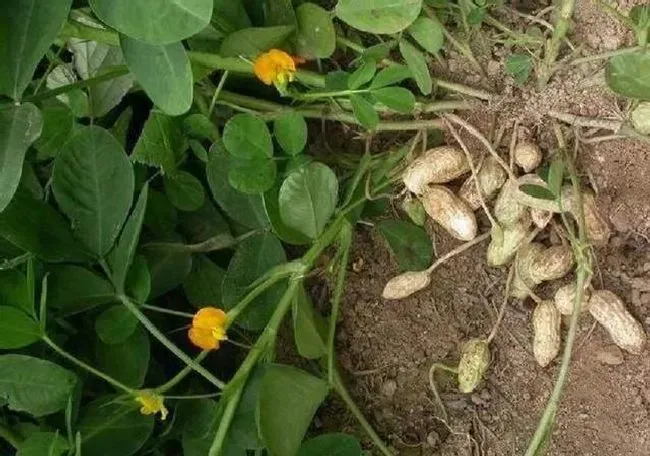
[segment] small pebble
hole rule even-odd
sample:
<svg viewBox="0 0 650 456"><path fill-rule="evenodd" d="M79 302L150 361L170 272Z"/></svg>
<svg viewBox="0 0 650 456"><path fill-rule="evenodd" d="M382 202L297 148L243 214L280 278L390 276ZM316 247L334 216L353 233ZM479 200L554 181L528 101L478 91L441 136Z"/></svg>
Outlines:
<svg viewBox="0 0 650 456"><path fill-rule="evenodd" d="M381 387L381 394L387 398L391 398L394 396L397 389L397 385L396 381L391 379L384 382Z"/></svg>
<svg viewBox="0 0 650 456"><path fill-rule="evenodd" d="M623 364L624 360L623 354L620 348L615 345L610 345L600 350L596 355L598 360L602 363L606 365L614 365L612 366Z"/></svg>

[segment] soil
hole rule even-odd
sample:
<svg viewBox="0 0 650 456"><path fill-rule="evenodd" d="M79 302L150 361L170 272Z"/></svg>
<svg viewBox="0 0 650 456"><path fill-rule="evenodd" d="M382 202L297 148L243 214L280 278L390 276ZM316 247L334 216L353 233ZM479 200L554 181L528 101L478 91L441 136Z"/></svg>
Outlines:
<svg viewBox="0 0 650 456"><path fill-rule="evenodd" d="M385 301L380 296L386 282L401 271L374 229L362 226L357 232L337 340L337 353L351 393L380 434L399 455L523 455L552 388L559 364L558 359L546 368L539 367L532 356L530 319L533 307L531 301L510 301L501 330L491 345L492 362L481 386L471 395L460 394L453 375L438 371L435 377L450 419L443 423L434 403L427 375L433 363L457 364L461 344L471 338L488 336L502 301L507 270L487 267L485 260L486 242L466 251L435 271L429 288L401 301ZM554 456L647 456L650 452L650 375L650 359L646 352L636 357L618 349L588 314L581 317L568 386L558 414L548 453ZM578 156L582 178L596 192L599 209L612 226L613 234L608 245L596 251L595 285L616 292L648 331L650 325L650 145L638 141L616 140L581 146ZM561 68L544 91L536 92L532 82L521 88L503 70L505 57L513 51L510 46L490 43L487 54L476 51L488 73L487 79L475 73L462 57L450 52L445 67L433 67L436 75L501 94L496 101L461 115L487 135L498 126L506 126L506 134L499 150L507 158L507 145L514 120L520 121L521 133L537 140L548 158L554 153L555 142L548 113L549 109L578 115L622 120L626 103L609 92L602 82L603 62ZM631 44L634 38L591 0L578 0L570 38L584 56ZM357 425L338 403L332 403L321 416L324 428L354 430ZM459 245L431 223L428 227L439 255ZM496 16L507 25L523 31L527 21L504 10ZM538 294L549 299L564 280L538 288ZM516 8L531 14L547 5L527 6L521 3ZM462 135L473 150L482 150L471 137ZM636 3L623 0L618 5L625 12ZM607 134L582 128L580 136ZM544 233L538 239L548 244L553 241ZM481 233L490 228L486 220L481 221ZM562 328L565 337L569 321L565 321Z"/></svg>

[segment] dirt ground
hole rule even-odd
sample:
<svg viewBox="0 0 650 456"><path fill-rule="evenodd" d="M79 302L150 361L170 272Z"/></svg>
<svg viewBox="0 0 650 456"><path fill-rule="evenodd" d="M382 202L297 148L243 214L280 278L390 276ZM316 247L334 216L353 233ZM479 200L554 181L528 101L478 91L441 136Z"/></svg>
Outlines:
<svg viewBox="0 0 650 456"><path fill-rule="evenodd" d="M455 258L434 273L432 283L427 289L401 301L384 301L380 295L387 280L400 272L382 241L371 228L359 228L355 246L337 339L338 356L352 393L378 431L400 455L522 455L550 393L558 367L557 360L545 369L538 366L532 356L530 319L533 304L510 300L502 329L491 346L493 359L484 382L473 395L460 394L450 374L435 375L451 420L443 424L434 405L428 379L429 367L436 362L457 364L460 345L470 338L487 336L502 300L506 271L485 265L486 242ZM650 452L650 364L647 352L635 357L614 346L605 331L587 314L581 318L572 370L548 453L554 456L648 456ZM582 147L578 156L583 179L597 192L599 207L614 231L608 246L597 250L596 286L612 290L624 300L629 309L650 331L650 145L629 140L614 140ZM436 71L451 79L480 87L502 95L494 103L462 116L487 133L492 123L508 126L500 152L507 153L508 131L515 118L551 155L553 138L546 113L550 110L621 120L625 105L601 84L603 63L562 68L543 92L537 93L532 86L520 88L503 71L503 60L512 50L496 44L478 58L488 69L488 80L470 72L461 57ZM571 40L585 56L631 44L633 37L590 0L578 0ZM354 421L334 402L321 417L324 427L356 429ZM444 253L458 244L430 224L438 253ZM515 27L524 27L523 20L503 11L498 18ZM542 298L550 298L561 283L552 283L538 289ZM635 4L625 0L618 2L625 11ZM480 232L490 229L483 219ZM541 234L539 240L548 243L547 234ZM595 133L583 129L582 136Z"/></svg>

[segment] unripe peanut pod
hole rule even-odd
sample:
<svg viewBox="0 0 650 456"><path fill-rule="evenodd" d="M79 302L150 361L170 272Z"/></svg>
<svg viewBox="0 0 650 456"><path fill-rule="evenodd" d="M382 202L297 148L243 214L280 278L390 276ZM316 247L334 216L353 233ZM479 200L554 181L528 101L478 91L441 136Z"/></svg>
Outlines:
<svg viewBox="0 0 650 456"><path fill-rule="evenodd" d="M534 356L539 365L543 367L547 366L558 354L560 350L561 340L561 315L554 305L552 301L545 300L539 303L534 310L532 318L533 326L533 350Z"/></svg>
<svg viewBox="0 0 650 456"><path fill-rule="evenodd" d="M537 284L546 281L555 280L563 277L570 272L573 266L573 252L570 246L566 245L556 245L543 250L536 255L530 264L528 273L532 280Z"/></svg>
<svg viewBox="0 0 650 456"><path fill-rule="evenodd" d="M646 334L641 324L628 312L620 298L613 293L607 290L599 290L592 293L589 303L589 311L594 318L605 328L616 345L625 350L633 354L639 354L643 351L646 341Z"/></svg>
<svg viewBox="0 0 650 456"><path fill-rule="evenodd" d="M482 166L476 175L481 189L481 193L485 201L489 201L503 185L507 178L507 174L501 165L490 155L484 161ZM457 195L466 202L473 210L477 210L481 205L480 199L474 179L470 177L463 183Z"/></svg>
<svg viewBox="0 0 650 456"><path fill-rule="evenodd" d="M432 219L439 224L451 235L459 240L468 241L474 239L477 233L477 224L475 214L467 204L445 187L436 185L428 187L421 196L421 200L425 210Z"/></svg>
<svg viewBox="0 0 650 456"><path fill-rule="evenodd" d="M650 135L650 102L646 101L641 103L631 112L631 121L633 126L635 130L643 135Z"/></svg>
<svg viewBox="0 0 650 456"><path fill-rule="evenodd" d="M529 230L531 222L530 218L525 214L516 224L510 227L493 227L490 244L487 249L487 262L489 266L494 267L502 266L510 262L514 257L522 243L530 232Z"/></svg>
<svg viewBox="0 0 650 456"><path fill-rule="evenodd" d="M542 153L538 145L532 142L524 141L517 144L514 150L514 162L527 173L529 173L538 167L542 160Z"/></svg>
<svg viewBox="0 0 650 456"><path fill-rule="evenodd" d="M532 208L531 207L530 212L531 218L535 226L540 229L544 229L549 223L553 216L553 212Z"/></svg>
<svg viewBox="0 0 650 456"><path fill-rule="evenodd" d="M525 299L537 284L532 277L530 273L532 264L537 256L544 250L544 245L533 242L521 247L517 253L514 264L515 270L510 290L510 295L518 299Z"/></svg>
<svg viewBox="0 0 650 456"><path fill-rule="evenodd" d="M527 212L527 208L523 205L518 203L518 182L509 179L505 182L500 191L494 206L494 216L501 226L510 227L516 224Z"/></svg>
<svg viewBox="0 0 650 456"><path fill-rule="evenodd" d="M459 177L470 169L469 164L463 151L457 147L447 146L440 146L426 151L426 152L411 163L404 172L402 179L407 189L414 193L419 195L423 193L428 185L444 183L451 181Z"/></svg>
<svg viewBox="0 0 650 456"><path fill-rule="evenodd" d="M427 287L431 283L430 274L426 271L409 271L394 277L387 282L381 295L384 299L393 300L402 299L407 297L414 293Z"/></svg>
<svg viewBox="0 0 650 456"><path fill-rule="evenodd" d="M557 213L560 213L560 206L556 200L550 200L534 197L524 192L521 188L522 185L534 185L548 189L548 186L544 180L536 174L526 174L526 175L519 177L517 181L517 189L514 198L518 203L531 208ZM564 211L568 211L565 203Z"/></svg>
<svg viewBox="0 0 650 456"><path fill-rule="evenodd" d="M487 340L481 339L471 339L462 346L461 355L458 367L458 376L459 388L462 393L470 393L474 391L482 379L489 365L491 357Z"/></svg>
<svg viewBox="0 0 650 456"><path fill-rule="evenodd" d="M570 283L558 288L554 296L554 303L559 312L563 315L572 315L573 311L576 292L577 288L575 283ZM586 312L589 308L590 291L585 287L583 293L580 308L580 312Z"/></svg>

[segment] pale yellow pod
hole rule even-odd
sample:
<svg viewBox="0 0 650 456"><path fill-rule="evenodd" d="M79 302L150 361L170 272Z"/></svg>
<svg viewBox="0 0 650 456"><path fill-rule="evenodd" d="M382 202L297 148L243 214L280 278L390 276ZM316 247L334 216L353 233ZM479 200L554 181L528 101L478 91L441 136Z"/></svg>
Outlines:
<svg viewBox="0 0 650 456"><path fill-rule="evenodd" d="M414 293L427 287L431 283L430 274L426 271L409 271L394 277L387 282L381 295L384 299L393 300L402 299L407 297Z"/></svg>
<svg viewBox="0 0 650 456"><path fill-rule="evenodd" d="M487 340L481 339L471 339L462 346L461 355L458 367L458 379L460 391L467 394L473 392L479 384L483 377L489 365L491 357Z"/></svg>
<svg viewBox="0 0 650 456"><path fill-rule="evenodd" d="M641 324L628 312L620 298L613 293L607 290L599 290L592 293L589 303L589 312L607 331L615 344L621 348L633 354L639 354L643 351L646 341L646 334Z"/></svg>
<svg viewBox="0 0 650 456"><path fill-rule="evenodd" d="M514 157L515 163L527 173L529 173L539 166L543 157L542 153L538 145L529 141L524 141L517 144L514 151Z"/></svg>
<svg viewBox="0 0 650 456"><path fill-rule="evenodd" d="M570 283L558 288L554 296L554 303L559 312L563 315L572 315L573 311L576 292L577 288L575 283ZM586 312L589 308L590 293L586 286L583 292L580 308L580 312Z"/></svg>
<svg viewBox="0 0 650 456"><path fill-rule="evenodd" d="M530 264L528 274L536 284L546 281L555 280L563 277L570 272L574 264L573 257L573 252L570 246L566 245L556 245L543 250L536 255Z"/></svg>
<svg viewBox="0 0 650 456"><path fill-rule="evenodd" d="M502 266L510 262L514 257L517 251L530 232L531 219L525 214L516 224L510 227L493 227L491 233L491 240L486 252L488 265L494 267Z"/></svg>
<svg viewBox="0 0 650 456"><path fill-rule="evenodd" d="M430 217L437 223L443 227L448 233L459 240L468 241L474 239L477 233L477 224L475 214L467 204L445 187L436 185L427 188L420 197L425 210Z"/></svg>
<svg viewBox="0 0 650 456"><path fill-rule="evenodd" d="M407 189L416 194L420 195L425 191L428 185L444 183L454 180L470 170L469 164L463 151L459 148L451 146L440 146L426 151L411 163L404 172L402 179Z"/></svg>
<svg viewBox="0 0 650 456"><path fill-rule="evenodd" d="M547 366L559 353L561 344L561 315L554 305L552 301L546 300L539 303L536 307L532 315L533 329L533 350L534 356L539 365L543 367Z"/></svg>
<svg viewBox="0 0 650 456"><path fill-rule="evenodd" d="M510 295L518 299L525 299L538 283L534 281L530 273L532 264L535 259L544 249L543 244L532 242L526 245L521 246L517 253L514 264L515 268L515 273L511 284Z"/></svg>
<svg viewBox="0 0 650 456"><path fill-rule="evenodd" d="M541 209L530 208L530 212L531 218L535 226L540 229L544 229L550 222L554 214L550 211L540 210Z"/></svg>
<svg viewBox="0 0 650 456"><path fill-rule="evenodd" d="M503 185L505 183L507 176L506 172L500 164L491 156L485 158L483 164L477 174L478 180L482 195L485 201L489 201ZM479 194L474 180L470 177L463 183L457 195L466 202L473 210L477 210L481 206Z"/></svg>
<svg viewBox="0 0 650 456"><path fill-rule="evenodd" d="M644 135L650 135L650 102L646 101L638 104L638 106L632 111L631 116L631 121L636 131Z"/></svg>
<svg viewBox="0 0 650 456"><path fill-rule="evenodd" d="M499 224L506 227L510 227L516 224L527 212L527 208L523 205L518 203L518 182L508 179L502 187L496 200L493 211L495 217Z"/></svg>

